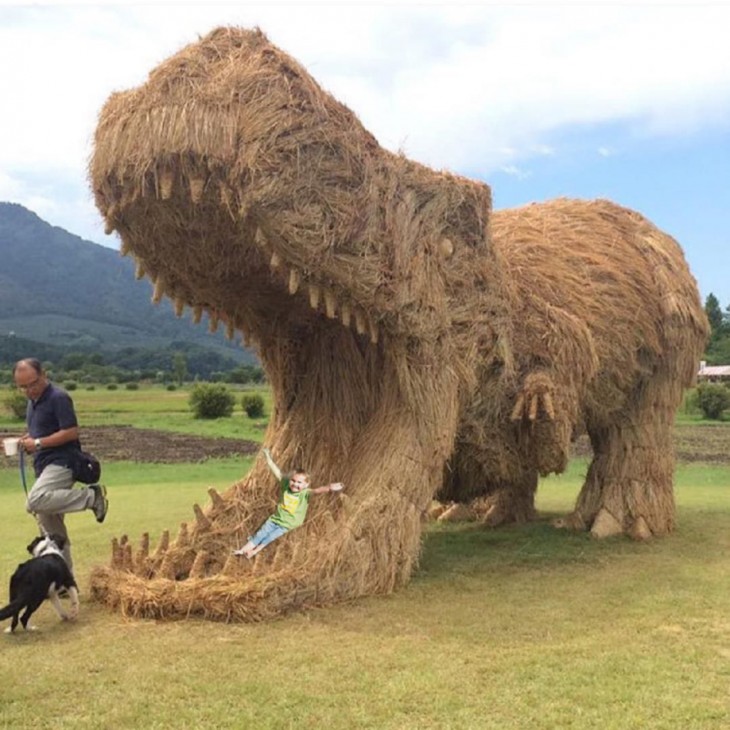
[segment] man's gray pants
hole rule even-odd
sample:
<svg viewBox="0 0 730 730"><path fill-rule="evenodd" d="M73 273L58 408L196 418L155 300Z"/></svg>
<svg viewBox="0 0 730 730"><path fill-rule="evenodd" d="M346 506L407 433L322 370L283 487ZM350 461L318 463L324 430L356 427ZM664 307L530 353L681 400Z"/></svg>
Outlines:
<svg viewBox="0 0 730 730"><path fill-rule="evenodd" d="M88 487L73 489L74 480L71 469L58 465L48 465L35 482L28 494L26 507L27 511L34 514L44 535L56 534L65 538L66 543L62 551L68 565L72 571L70 543L64 520L65 513L82 511L91 507L95 499L95 492Z"/></svg>

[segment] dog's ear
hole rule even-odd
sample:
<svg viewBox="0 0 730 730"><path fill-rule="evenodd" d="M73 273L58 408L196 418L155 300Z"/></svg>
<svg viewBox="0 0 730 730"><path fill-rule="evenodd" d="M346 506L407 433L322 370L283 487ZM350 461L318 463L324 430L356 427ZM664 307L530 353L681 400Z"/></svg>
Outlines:
<svg viewBox="0 0 730 730"><path fill-rule="evenodd" d="M33 539L33 541L26 547L27 551L32 555L35 548L42 539L43 541L44 537L42 536L38 536Z"/></svg>

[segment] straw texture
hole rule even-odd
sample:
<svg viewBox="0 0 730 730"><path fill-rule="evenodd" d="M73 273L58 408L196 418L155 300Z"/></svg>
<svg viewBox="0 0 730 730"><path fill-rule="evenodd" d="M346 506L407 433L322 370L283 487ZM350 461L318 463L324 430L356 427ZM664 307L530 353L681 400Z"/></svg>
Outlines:
<svg viewBox="0 0 730 730"><path fill-rule="evenodd" d="M153 551L146 535L135 552L126 537L114 542L111 565L94 570L92 594L128 615L257 621L292 609L391 591L407 581L418 561L421 527L436 495L454 502L482 501L472 511L490 524L533 517L537 474L564 469L570 435L585 423L598 453L571 524L590 527L601 510L611 511L628 534L640 516L650 533L661 534L672 526L671 455L660 455L675 406L707 329L695 286L678 245L637 215L606 202L563 201L492 215L488 186L427 168L382 149L352 113L320 88L306 71L259 32L223 27L156 67L142 87L112 95L100 115L89 176L99 210L137 263L137 275L155 282L154 299L171 298L176 306L256 348L273 389L274 407L265 442L284 469L301 463L317 482L344 481L346 492L313 497L306 524L272 544L250 562L231 555L274 509L278 489L261 458L248 476L221 494L214 490L172 540L166 532ZM630 465L619 464L616 455L628 448Z"/></svg>

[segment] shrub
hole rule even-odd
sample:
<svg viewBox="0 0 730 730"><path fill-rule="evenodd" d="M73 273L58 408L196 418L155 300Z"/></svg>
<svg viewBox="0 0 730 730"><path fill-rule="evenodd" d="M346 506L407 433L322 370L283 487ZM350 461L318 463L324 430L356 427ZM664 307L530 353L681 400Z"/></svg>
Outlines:
<svg viewBox="0 0 730 730"><path fill-rule="evenodd" d="M177 390L177 386L174 384L171 383L166 386L166 390L169 391L173 391Z"/></svg>
<svg viewBox="0 0 730 730"><path fill-rule="evenodd" d="M26 410L28 401L25 395L18 390L14 389L7 393L3 400L3 404L16 420L24 420L26 415Z"/></svg>
<svg viewBox="0 0 730 730"><path fill-rule="evenodd" d="M231 416L235 403L235 397L221 384L199 383L194 386L190 396L189 402L195 418L202 418L211 419Z"/></svg>
<svg viewBox="0 0 730 730"><path fill-rule="evenodd" d="M264 416L264 401L262 396L257 393L252 394L244 394L241 400L242 406L249 418L258 418Z"/></svg>
<svg viewBox="0 0 730 730"><path fill-rule="evenodd" d="M684 392L682 403L680 407L681 411L686 414L694 414L699 413L699 408L697 392L697 388L690 388Z"/></svg>
<svg viewBox="0 0 730 730"><path fill-rule="evenodd" d="M106 389L111 391L116 390L118 389L118 385L115 383L109 383L106 385Z"/></svg>
<svg viewBox="0 0 730 730"><path fill-rule="evenodd" d="M73 391L77 389L77 383L74 381L67 381L64 386L65 390L69 391Z"/></svg>
<svg viewBox="0 0 730 730"><path fill-rule="evenodd" d="M88 385L86 389L88 391L94 391L96 388L96 386L92 384L93 385Z"/></svg>
<svg viewBox="0 0 730 730"><path fill-rule="evenodd" d="M139 384L136 382L127 382L125 386L125 390L135 391L139 389Z"/></svg>
<svg viewBox="0 0 730 730"><path fill-rule="evenodd" d="M720 419L724 410L730 408L730 390L726 387L720 384L714 383L701 383L697 388L697 399L699 407L705 417L709 419L716 420Z"/></svg>

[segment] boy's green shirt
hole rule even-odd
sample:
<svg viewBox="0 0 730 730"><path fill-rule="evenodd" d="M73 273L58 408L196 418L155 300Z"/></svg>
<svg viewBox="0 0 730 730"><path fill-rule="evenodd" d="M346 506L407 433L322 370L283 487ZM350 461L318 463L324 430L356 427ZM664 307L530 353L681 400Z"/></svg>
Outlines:
<svg viewBox="0 0 730 730"><path fill-rule="evenodd" d="M311 491L308 488L299 492L294 492L289 488L290 481L288 477L284 477L281 481L281 497L275 512L270 519L276 524L288 530L298 527L303 523L306 516Z"/></svg>

